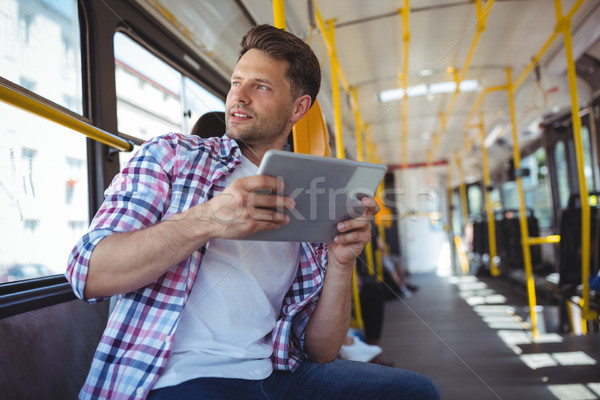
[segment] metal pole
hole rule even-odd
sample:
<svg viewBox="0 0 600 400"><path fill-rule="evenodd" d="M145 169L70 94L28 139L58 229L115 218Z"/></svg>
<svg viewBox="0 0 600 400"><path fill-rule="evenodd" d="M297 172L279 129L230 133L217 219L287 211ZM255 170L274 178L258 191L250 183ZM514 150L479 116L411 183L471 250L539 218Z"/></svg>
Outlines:
<svg viewBox="0 0 600 400"><path fill-rule="evenodd" d="M534 337L538 336L537 324L536 303L535 283L533 277L527 220L524 194L523 189L522 180L520 176L516 176L515 179L517 184L519 199L519 217L523 258L526 275L526 279L531 321L531 329ZM509 106L511 121L513 145L513 158L515 171L520 170L520 150L518 142L518 137L514 98L514 86L512 80L512 70L507 68L506 72L507 76L508 94Z"/></svg>
<svg viewBox="0 0 600 400"><path fill-rule="evenodd" d="M560 0L555 0L555 6L557 21L557 30L563 34L571 102L571 110L576 157L579 186L579 192L581 203L581 238L582 242L581 253L582 297L583 297L582 316L585 319L595 319L599 316L594 310L590 310L589 306L590 290L589 286L590 264L590 216L591 212L588 198L589 194L584 172L584 161L581 126L581 119L579 113L579 105L576 81L576 74L573 53L571 30L571 16L563 17ZM584 3L581 0L577 3Z"/></svg>
<svg viewBox="0 0 600 400"><path fill-rule="evenodd" d="M490 274L495 277L501 275L496 263L497 251L496 247L495 222L490 195L488 189L491 183L487 149L484 144L485 140L485 128L483 115L480 111L479 133L481 141L482 163L484 182L484 188L486 212L488 224L489 255L490 259Z"/></svg>

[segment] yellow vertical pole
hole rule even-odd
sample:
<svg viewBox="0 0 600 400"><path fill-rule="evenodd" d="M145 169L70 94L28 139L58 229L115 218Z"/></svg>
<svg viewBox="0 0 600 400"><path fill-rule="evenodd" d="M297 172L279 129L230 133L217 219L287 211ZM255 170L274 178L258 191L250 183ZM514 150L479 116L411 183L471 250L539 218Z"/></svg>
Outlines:
<svg viewBox="0 0 600 400"><path fill-rule="evenodd" d="M274 21L274 27L281 29L286 30L285 9L284 0L273 0L272 3L273 3Z"/></svg>
<svg viewBox="0 0 600 400"><path fill-rule="evenodd" d="M466 186L464 176L464 172L462 168L462 162L461 157L457 154L455 154L457 169L459 176L459 189L461 205L462 217L462 222L461 226L463 231L468 219L468 210L467 201ZM467 259L463 249L463 244L462 239L460 235L456 235L454 239L457 249L461 263L463 275L467 275L469 272L469 267Z"/></svg>
<svg viewBox="0 0 600 400"><path fill-rule="evenodd" d="M328 44L331 71L332 91L333 104L334 110L335 130L336 158L345 159L342 131L342 122L338 75L337 64L338 66L335 43L334 20L329 20L323 33ZM364 329L358 284L356 266L353 271L352 282L352 293L354 312L354 318L350 325L358 329ZM372 264L372 250L369 242L365 248L370 274L373 269Z"/></svg>
<svg viewBox="0 0 600 400"><path fill-rule="evenodd" d="M467 200L466 185L464 176L464 172L462 166L462 162L461 157L457 154L455 154L456 163L457 165L457 169L459 176L459 189L461 205L462 219L462 224L463 230L468 220L468 209Z"/></svg>
<svg viewBox="0 0 600 400"><path fill-rule="evenodd" d="M329 54L331 70L332 95L334 111L335 132L336 154L337 158L344 159L345 157L344 146L343 142L342 121L339 84L337 68L337 58L335 44L334 20L326 20L327 30L326 34L330 45L329 49Z"/></svg>
<svg viewBox="0 0 600 400"><path fill-rule="evenodd" d="M522 180L517 173L515 178L517 185L519 201L519 217L523 258L526 275L526 279L531 321L531 330L534 337L538 336L537 323L535 283L533 277L530 247L524 194ZM513 150L514 168L517 172L520 168L520 148L518 142L518 137L514 98L514 85L512 81L512 71L508 67L506 71L507 76L508 96L511 122L513 145Z"/></svg>
<svg viewBox="0 0 600 400"><path fill-rule="evenodd" d="M409 64L408 66L409 49L408 47L410 39L409 18L410 9L409 0L404 0L404 5L401 11L402 20L403 42L403 58L402 81L402 86L404 91L404 95L402 99L402 159L403 165L406 165L408 161L408 150L407 146L408 138L408 125L407 121L408 115L408 96L407 92L408 84L408 72Z"/></svg>
<svg viewBox="0 0 600 400"><path fill-rule="evenodd" d="M495 223L490 194L488 190L491 183L487 149L484 144L485 140L485 128L483 114L481 111L479 117L480 121L478 125L481 142L481 146L483 170L484 184L485 203L487 219L490 263L490 274L495 277L500 275L500 272L496 264L496 250Z"/></svg>
<svg viewBox="0 0 600 400"><path fill-rule="evenodd" d="M386 249L380 249L376 244L375 255L375 260L377 275L377 279L380 283L384 281L383 260L383 256ZM378 234L384 244L385 242L385 233L384 222L380 221L376 226L378 231ZM375 194L376 198L380 199L380 200L383 205L384 182L381 182Z"/></svg>
<svg viewBox="0 0 600 400"><path fill-rule="evenodd" d="M579 113L579 105L576 81L576 74L573 53L571 30L571 18L563 16L560 0L555 0L555 7L557 22L557 29L563 34L564 42L571 103L571 109L579 187L579 191L581 202L581 235L582 245L581 249L582 295L583 299L582 312L583 319L593 319L597 318L598 314L589 308L590 289L589 286L590 264L590 215L589 194L584 172L584 158L582 142L581 121Z"/></svg>
<svg viewBox="0 0 600 400"><path fill-rule="evenodd" d="M361 162L364 161L364 149L362 137L362 123L359 110L358 103L357 87L352 87L351 91L352 99L354 104L353 111L354 111L355 125L356 144L357 152L357 160Z"/></svg>
<svg viewBox="0 0 600 400"><path fill-rule="evenodd" d="M362 123L359 112L357 90L354 86L351 91L352 99L354 104L353 109L355 121L355 131L357 147L357 161L364 161L364 154L362 135ZM365 252L367 259L368 271L369 275L375 275L375 267L373 261L373 247L371 242L368 242L365 248ZM375 249L375 258L380 257L377 252L377 249Z"/></svg>

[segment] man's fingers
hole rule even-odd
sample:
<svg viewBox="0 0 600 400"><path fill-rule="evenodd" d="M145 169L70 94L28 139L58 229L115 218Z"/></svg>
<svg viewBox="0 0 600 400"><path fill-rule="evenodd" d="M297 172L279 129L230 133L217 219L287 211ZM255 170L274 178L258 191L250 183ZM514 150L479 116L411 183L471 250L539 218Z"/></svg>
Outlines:
<svg viewBox="0 0 600 400"><path fill-rule="evenodd" d="M361 199L361 203L366 207L367 207L364 214L366 216L373 216L377 214L380 210L380 207L377 201L372 197L365 197Z"/></svg>
<svg viewBox="0 0 600 400"><path fill-rule="evenodd" d="M355 243L360 242L367 243L370 239L370 229L363 229L359 230L353 230L346 233L339 234L334 237L334 243Z"/></svg>
<svg viewBox="0 0 600 400"><path fill-rule="evenodd" d="M339 232L348 232L356 230L370 230L370 220L363 217L360 217L355 219L344 221L338 224L337 228Z"/></svg>
<svg viewBox="0 0 600 400"><path fill-rule="evenodd" d="M274 193L281 193L283 190L283 182L277 178L265 175L256 175L237 179L231 186L248 192L261 191L270 191Z"/></svg>
<svg viewBox="0 0 600 400"><path fill-rule="evenodd" d="M291 198L272 194L251 193L248 198L248 206L250 207L267 208L280 210L287 209L293 209L295 206L295 202Z"/></svg>

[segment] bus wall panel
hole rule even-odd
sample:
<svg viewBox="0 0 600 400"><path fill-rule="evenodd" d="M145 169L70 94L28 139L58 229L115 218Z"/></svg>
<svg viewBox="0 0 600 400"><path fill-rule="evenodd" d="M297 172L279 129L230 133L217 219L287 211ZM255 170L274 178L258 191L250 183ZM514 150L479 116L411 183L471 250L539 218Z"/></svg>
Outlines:
<svg viewBox="0 0 600 400"><path fill-rule="evenodd" d="M107 321L109 302L91 305L79 300L76 300L21 314L0 320L0 331L2 340L0 344L0 385L3 399L74 399L82 386L90 366L93 355Z"/></svg>

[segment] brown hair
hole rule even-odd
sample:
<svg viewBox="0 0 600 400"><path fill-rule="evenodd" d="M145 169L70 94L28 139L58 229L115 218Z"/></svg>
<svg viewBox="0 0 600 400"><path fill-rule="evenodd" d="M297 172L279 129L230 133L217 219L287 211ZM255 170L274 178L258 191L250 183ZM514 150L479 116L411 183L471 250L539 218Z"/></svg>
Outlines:
<svg viewBox="0 0 600 400"><path fill-rule="evenodd" d="M307 93L311 98L311 106L315 101L320 87L321 77L320 68L318 60L311 48L298 37L290 33L272 26L264 24L253 27L242 39L241 44L240 59L249 49L257 49L265 52L270 56L276 59L285 60L289 63L289 67L286 76L290 83L292 97L295 99Z"/></svg>

